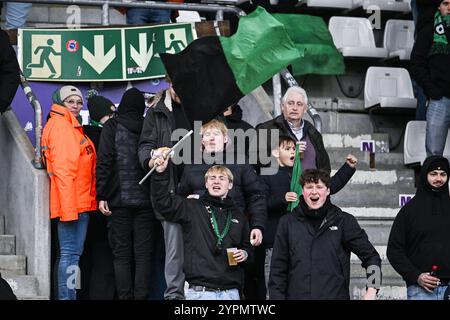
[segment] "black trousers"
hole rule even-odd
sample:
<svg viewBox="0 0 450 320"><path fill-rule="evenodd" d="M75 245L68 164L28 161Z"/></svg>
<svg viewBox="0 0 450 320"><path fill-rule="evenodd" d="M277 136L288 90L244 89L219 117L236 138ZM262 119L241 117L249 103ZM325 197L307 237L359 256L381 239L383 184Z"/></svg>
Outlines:
<svg viewBox="0 0 450 320"><path fill-rule="evenodd" d="M151 264L154 236L154 229L156 221L150 208L143 209L129 208L111 208L112 214L109 218L108 224L109 230L109 239L114 258L114 266L117 295L120 300L144 300L149 298L151 273Z"/></svg>
<svg viewBox="0 0 450 320"><path fill-rule="evenodd" d="M77 293L78 300L110 300L114 299L115 293L115 285L113 261L113 255L108 241L107 220L105 216L98 211L91 213L83 253L80 259L81 281L81 289Z"/></svg>

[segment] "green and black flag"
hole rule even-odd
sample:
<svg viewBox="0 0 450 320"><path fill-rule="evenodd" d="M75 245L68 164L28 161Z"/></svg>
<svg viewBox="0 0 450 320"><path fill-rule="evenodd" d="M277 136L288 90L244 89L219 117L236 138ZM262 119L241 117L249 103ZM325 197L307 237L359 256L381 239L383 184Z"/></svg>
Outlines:
<svg viewBox="0 0 450 320"><path fill-rule="evenodd" d="M253 13L240 19L237 33L230 37L219 37L213 36L196 39L181 52L177 54L160 54L167 72L171 79L174 89L180 98L184 109L191 123L196 120L208 121L220 113L269 79L279 71L302 57L303 53L297 49L287 32L285 26L262 8L258 7Z"/></svg>
<svg viewBox="0 0 450 320"><path fill-rule="evenodd" d="M334 45L332 37L325 23L321 17L298 14L275 14L272 16L284 25L290 37L299 51L304 52L303 56L292 63L292 75L317 74L326 75L341 74L345 74L345 69L344 58Z"/></svg>

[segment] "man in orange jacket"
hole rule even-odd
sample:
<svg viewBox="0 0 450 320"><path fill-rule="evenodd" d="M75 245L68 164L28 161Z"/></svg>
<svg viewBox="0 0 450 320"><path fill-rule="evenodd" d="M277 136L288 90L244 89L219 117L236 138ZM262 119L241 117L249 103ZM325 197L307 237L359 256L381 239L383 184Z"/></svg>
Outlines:
<svg viewBox="0 0 450 320"><path fill-rule="evenodd" d="M95 183L96 154L94 146L90 139L84 135L79 114L83 104L83 98L80 90L73 86L65 86L54 92L52 99L54 103L51 108L50 117L44 129L41 142L44 161L50 178L50 217L58 219L58 230L59 252L57 257L58 271L57 277L58 289L57 297L61 300L76 300L76 282L78 275L78 262L82 253L89 219L88 212L97 210Z"/></svg>

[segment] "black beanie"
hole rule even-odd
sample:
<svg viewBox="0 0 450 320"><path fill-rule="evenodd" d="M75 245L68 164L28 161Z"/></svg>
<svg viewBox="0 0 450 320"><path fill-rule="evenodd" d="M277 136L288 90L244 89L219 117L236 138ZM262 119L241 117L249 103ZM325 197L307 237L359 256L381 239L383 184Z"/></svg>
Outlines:
<svg viewBox="0 0 450 320"><path fill-rule="evenodd" d="M105 116L113 113L116 109L113 102L112 102L108 99L102 96L93 96L88 99L87 104L89 110L89 114L91 119L96 122L100 122L101 119Z"/></svg>
<svg viewBox="0 0 450 320"><path fill-rule="evenodd" d="M430 164L427 171L430 172L434 170L441 170L445 171L449 176L449 163L447 159L443 157L439 157L435 159L430 163Z"/></svg>

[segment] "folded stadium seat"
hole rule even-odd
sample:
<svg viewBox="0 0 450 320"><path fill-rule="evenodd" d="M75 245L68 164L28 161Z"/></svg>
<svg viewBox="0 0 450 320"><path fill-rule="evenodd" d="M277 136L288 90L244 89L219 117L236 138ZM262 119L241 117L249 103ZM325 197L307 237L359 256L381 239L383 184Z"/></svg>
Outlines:
<svg viewBox="0 0 450 320"><path fill-rule="evenodd" d="M190 11L182 10L178 10L178 12L179 16L176 18L176 22L180 23L183 22L200 22L201 20L201 18L198 12L196 11Z"/></svg>
<svg viewBox="0 0 450 320"><path fill-rule="evenodd" d="M384 42L383 46L388 50L389 57L399 57L400 60L409 60L414 43L414 28L415 30L414 22L410 20L397 20L391 19L386 22L384 33Z"/></svg>
<svg viewBox="0 0 450 320"><path fill-rule="evenodd" d="M307 6L310 7L317 7L334 8L351 9L357 7L357 4L354 2L361 2L361 0L307 0Z"/></svg>
<svg viewBox="0 0 450 320"><path fill-rule="evenodd" d="M409 11L411 11L410 1L404 1L406 0L401 1L391 0L364 0L362 5L364 10L369 9L375 9L375 6L376 7L383 11L411 12Z"/></svg>
<svg viewBox="0 0 450 320"><path fill-rule="evenodd" d="M334 16L330 18L329 25L329 30L333 38L333 41L338 50L342 53L344 57L384 58L388 57L386 48L376 48L375 41L371 23L367 18L345 17L340 17Z"/></svg>
<svg viewBox="0 0 450 320"><path fill-rule="evenodd" d="M411 79L407 70L403 68L373 67L369 67L366 74L364 93L364 105L365 109L372 109L376 108L385 109L415 109L417 102L414 97Z"/></svg>
<svg viewBox="0 0 450 320"><path fill-rule="evenodd" d="M407 124L405 133L404 142L404 164L410 166L418 165L420 162L421 166L426 158L425 140L426 126L426 121L409 121ZM444 151L444 157L450 158L450 128L447 136L446 145Z"/></svg>

